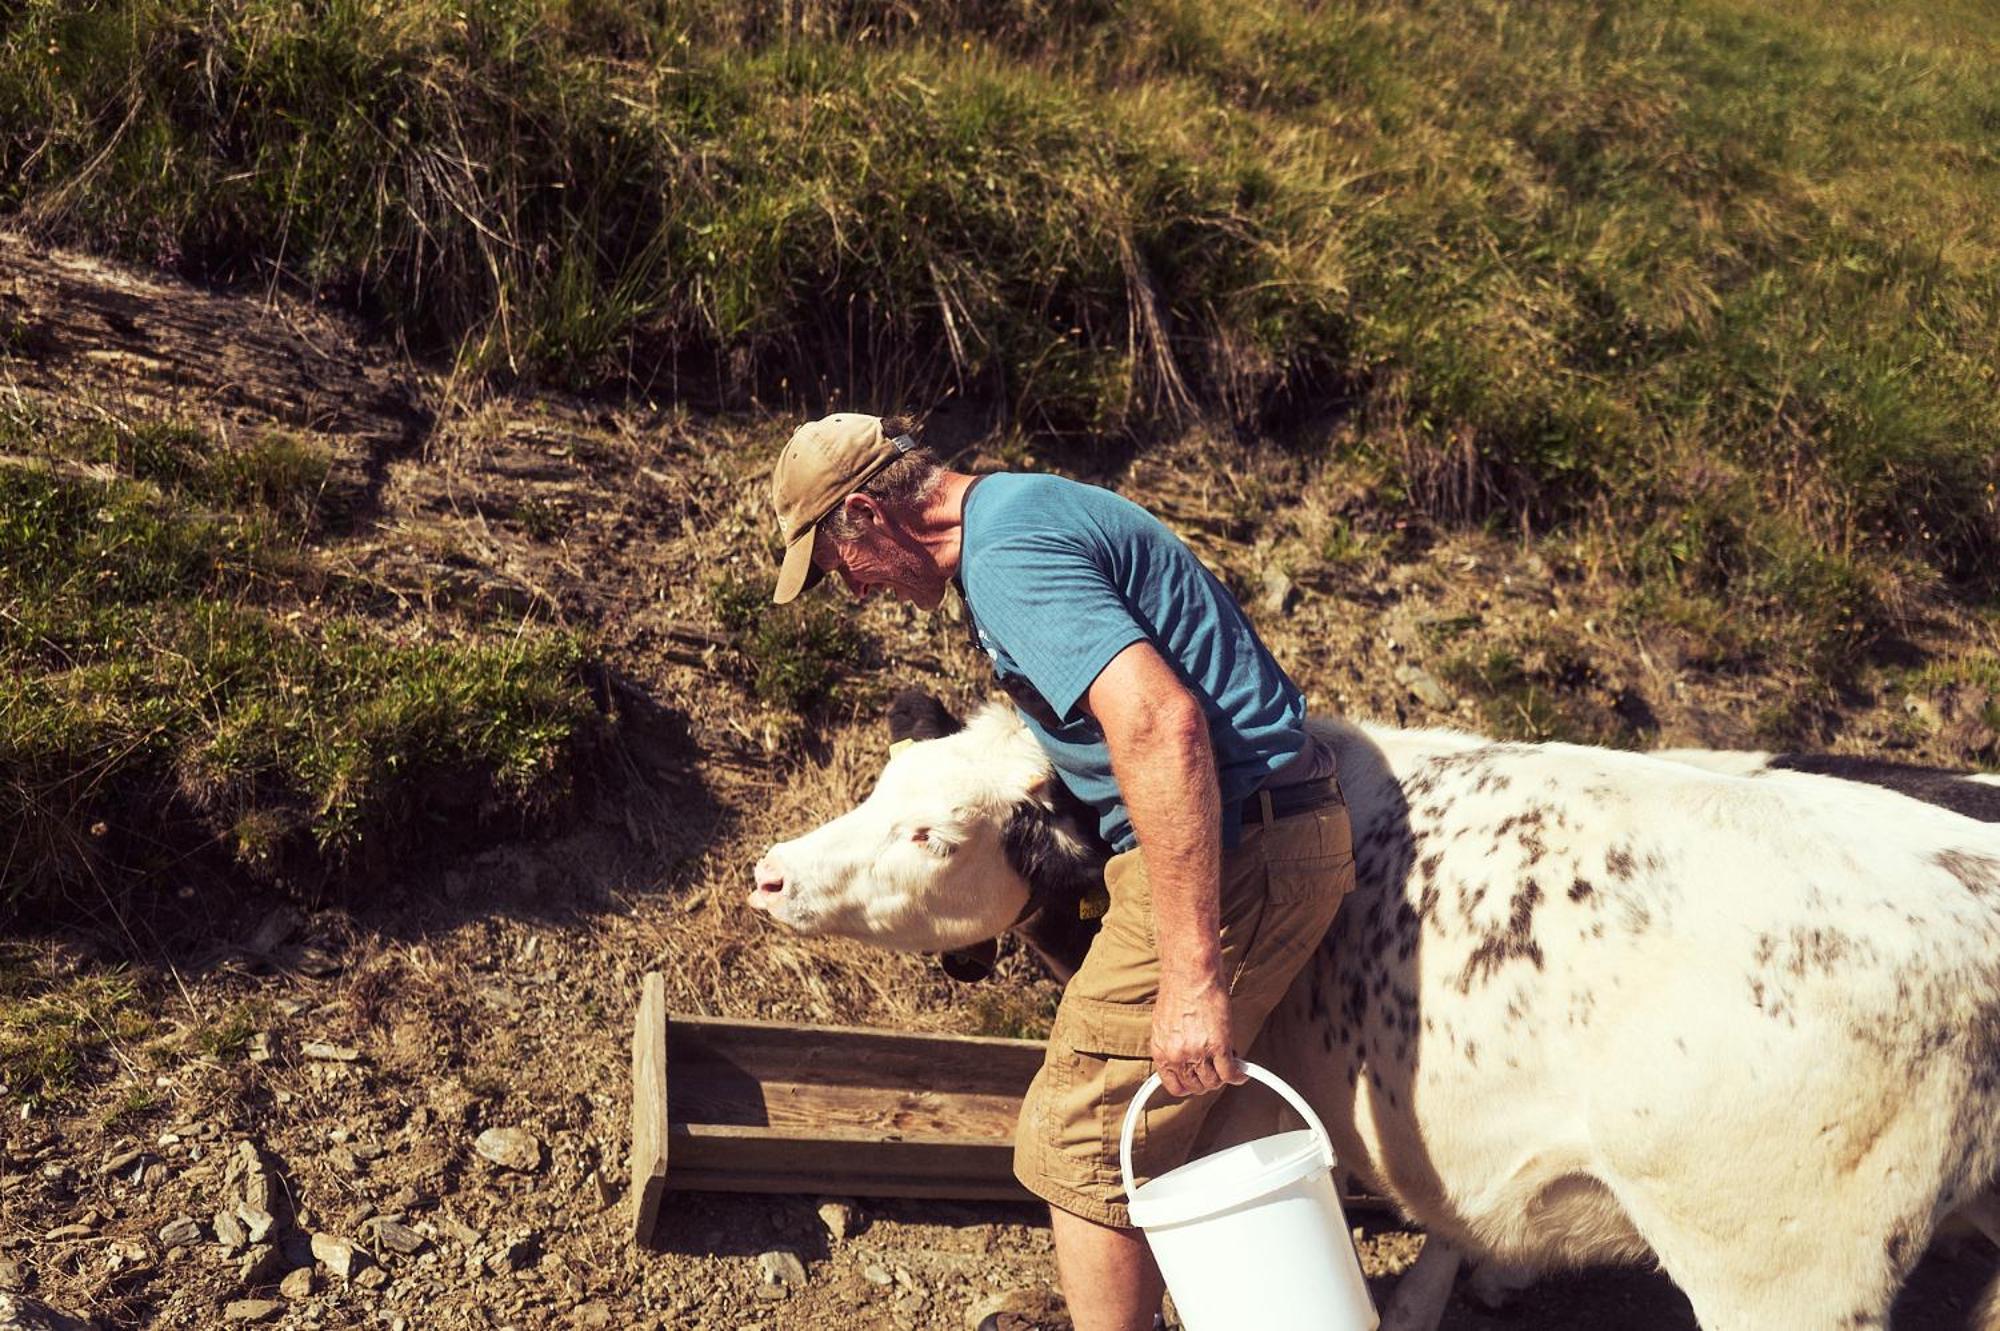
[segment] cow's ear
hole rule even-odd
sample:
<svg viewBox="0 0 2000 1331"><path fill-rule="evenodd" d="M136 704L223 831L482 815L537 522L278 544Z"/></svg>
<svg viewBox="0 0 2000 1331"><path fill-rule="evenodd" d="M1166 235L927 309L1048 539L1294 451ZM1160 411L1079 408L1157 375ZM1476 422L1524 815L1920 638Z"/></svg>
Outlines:
<svg viewBox="0 0 2000 1331"><path fill-rule="evenodd" d="M961 722L946 709L939 699L919 689L905 689L896 694L889 706L887 716L892 744L908 740L926 740L940 738L954 733L963 727Z"/></svg>
<svg viewBox="0 0 2000 1331"><path fill-rule="evenodd" d="M989 939L966 948L945 952L940 958L940 965L949 978L960 983L974 983L990 978L996 965L998 947L997 940Z"/></svg>

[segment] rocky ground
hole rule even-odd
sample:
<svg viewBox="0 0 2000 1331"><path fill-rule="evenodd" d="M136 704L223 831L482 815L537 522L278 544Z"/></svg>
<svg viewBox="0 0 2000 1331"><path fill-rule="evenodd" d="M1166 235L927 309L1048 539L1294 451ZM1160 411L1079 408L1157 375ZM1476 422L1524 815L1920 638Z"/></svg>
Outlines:
<svg viewBox="0 0 2000 1331"><path fill-rule="evenodd" d="M89 1007L91 1064L78 1092L52 1109L11 1108L0 1132L0 1326L66 1325L50 1309L106 1327L681 1328L958 1328L1005 1309L1017 1330L1063 1327L1046 1222L1027 1206L671 1193L658 1252L631 1246L626 1212L630 1021L643 973L661 970L674 1012L970 1032L1046 1008L1055 990L1012 957L1006 998L953 988L922 960L773 936L739 904L760 848L844 807L866 789L881 746L874 709L895 683L927 683L963 704L980 690L954 626L874 604L846 692L813 727L749 697L715 599L717 581L769 576L759 480L789 424L778 417L706 422L655 404L464 396L299 306L214 295L8 240L0 245L0 300L30 336L0 363L0 392L63 414L179 414L223 431L274 421L333 447L365 504L321 554L388 591L381 614L415 633L451 614L504 612L573 625L602 643L628 721L627 770L564 835L393 874L340 901L277 901L185 891L142 903L82 903L7 940L11 964L43 992L124 995ZM1793 682L1704 671L1685 638L1609 628L1612 576L1587 550L1435 530L1370 510L1355 477L1300 453L1190 439L1105 475L1167 516L1239 586L1318 708L1479 729L1508 701L1466 686L1467 643L1559 644L1582 660L1559 695L1510 703L1649 744L1750 745ZM1598 1272L1546 1279L1503 1315L1455 1297L1447 1328L1692 1328L1685 1301L1657 1275ZM1846 698L1837 746L1963 764L1997 741L1953 691ZM1932 1255L1898 1311L1902 1331L1956 1331L1995 1255L1971 1242ZM1414 1258L1423 1238L1380 1217L1358 1217L1364 1261L1379 1298ZM1936 659L1994 649L1992 625L1940 614L1909 648ZM939 418L934 436L972 462L998 462L977 422Z"/></svg>

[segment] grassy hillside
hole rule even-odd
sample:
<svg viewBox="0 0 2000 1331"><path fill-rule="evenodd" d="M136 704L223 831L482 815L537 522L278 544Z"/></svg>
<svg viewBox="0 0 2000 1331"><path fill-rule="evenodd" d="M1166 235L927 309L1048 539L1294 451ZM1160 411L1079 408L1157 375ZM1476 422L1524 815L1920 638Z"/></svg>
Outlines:
<svg viewBox="0 0 2000 1331"><path fill-rule="evenodd" d="M453 352L480 369L701 399L926 404L951 391L1004 401L1031 427L1097 433L1170 423L1198 411L1265 428L1345 413L1358 425L1331 441L1380 467L1397 492L1441 516L1549 522L1617 508L1639 565L1715 583L1753 574L1802 595L1865 603L1870 579L1822 563L1900 550L1916 569L1991 589L2000 535L1994 492L2000 264L2000 18L1977 6L1741 2L1438 6L1131 0L1053 7L1019 1L612 4L586 0L286 4L108 0L11 7L0 65L0 208L41 232L256 285L287 283L357 305L420 348Z"/></svg>
<svg viewBox="0 0 2000 1331"><path fill-rule="evenodd" d="M1770 739L1812 743L1816 720L1940 607L1990 619L2000 602L2000 14L1970 1L1883 6L1822 0L1470 4L975 0L646 0L29 1L0 8L0 222L253 291L283 289L348 306L419 354L450 359L468 380L610 388L693 408L927 407L954 396L996 408L1044 459L1086 466L1232 430L1340 480L1348 497L1291 565L1364 561L1391 519L1554 539L1592 573L1612 629L1681 634L1698 665L1796 681ZM134 756L222 829L307 828L322 850L342 844L338 810L471 762L534 805L571 732L588 729L562 641L433 660L290 641L264 565L312 537L261 538L310 480L311 458L211 459L160 478L116 456L105 476L0 474L8 665L29 687L7 716L41 792L89 768L48 693L109 670L119 721L91 742ZM1562 643L1468 642L1453 683L1493 699L1558 688L1576 668ZM747 637L765 702L816 692L797 647L733 584L716 592L724 628ZM232 748L232 715L285 716L365 698L388 748L353 747L361 718L299 713L290 747ZM2000 666L1976 655L1922 668L1992 699ZM38 331L0 299L0 359L36 356ZM211 669L254 640L260 683L224 689ZM511 717L469 757L446 714ZM77 458L84 442L38 439L5 450ZM133 657L139 640L174 642L173 670ZM379 699L401 677L430 681L402 704ZM116 540L77 515L112 513ZM48 643L77 641L51 673Z"/></svg>

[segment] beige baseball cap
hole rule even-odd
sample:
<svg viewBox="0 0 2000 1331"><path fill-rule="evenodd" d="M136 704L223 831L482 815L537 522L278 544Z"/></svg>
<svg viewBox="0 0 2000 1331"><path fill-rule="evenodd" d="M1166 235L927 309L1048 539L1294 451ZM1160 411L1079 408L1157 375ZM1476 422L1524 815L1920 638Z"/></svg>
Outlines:
<svg viewBox="0 0 2000 1331"><path fill-rule="evenodd" d="M812 561L816 526L878 471L917 445L910 435L886 436L881 417L855 413L838 413L800 425L780 454L772 472L771 497L785 548L773 602L784 605L819 582L824 572Z"/></svg>

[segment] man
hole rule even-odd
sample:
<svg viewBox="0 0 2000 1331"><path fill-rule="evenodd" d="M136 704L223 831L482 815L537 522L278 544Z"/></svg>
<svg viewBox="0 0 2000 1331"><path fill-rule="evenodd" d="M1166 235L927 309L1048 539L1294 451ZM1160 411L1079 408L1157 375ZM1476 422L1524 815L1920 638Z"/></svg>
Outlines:
<svg viewBox="0 0 2000 1331"><path fill-rule="evenodd" d="M1067 785L1098 812L1104 836L1117 852L1104 871L1112 903L1086 959L1063 993L1045 1065L1028 1092L1018 1126L1015 1171L1025 1186L1049 1202L1061 1281L1076 1331L1142 1331L1153 1326L1164 1287L1141 1234L1130 1226L1116 1156L1117 1126L1145 1074L1156 1070L1172 1097L1148 1104L1141 1141L1148 1175L1181 1164L1205 1137L1213 1090L1247 1080L1237 1059L1318 943L1354 878L1349 826L1327 748L1305 733L1303 696L1271 658L1224 586L1151 514L1110 492L1047 475L954 473L916 443L905 422L841 413L799 427L775 464L771 491L786 548L774 600L784 604L832 572L861 600L885 590L930 611L955 587L997 675Z"/></svg>

